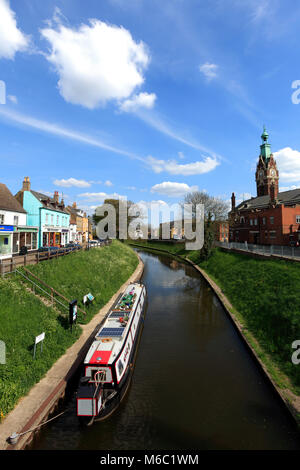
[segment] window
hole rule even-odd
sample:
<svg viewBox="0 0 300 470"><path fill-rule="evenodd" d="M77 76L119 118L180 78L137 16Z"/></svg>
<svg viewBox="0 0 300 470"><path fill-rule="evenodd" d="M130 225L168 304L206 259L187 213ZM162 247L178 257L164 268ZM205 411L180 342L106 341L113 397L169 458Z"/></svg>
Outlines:
<svg viewBox="0 0 300 470"><path fill-rule="evenodd" d="M296 223L299 223L300 225L300 215L296 215Z"/></svg>
<svg viewBox="0 0 300 470"><path fill-rule="evenodd" d="M14 216L14 225L18 225L19 221L19 217L18 216Z"/></svg>
<svg viewBox="0 0 300 470"><path fill-rule="evenodd" d="M59 216L57 215L56 221L56 225L59 225Z"/></svg>
<svg viewBox="0 0 300 470"><path fill-rule="evenodd" d="M270 231L270 238L276 238L276 231Z"/></svg>
<svg viewBox="0 0 300 470"><path fill-rule="evenodd" d="M268 231L266 229L265 234L265 238L268 238Z"/></svg>
<svg viewBox="0 0 300 470"><path fill-rule="evenodd" d="M0 214L0 224L4 224L4 214Z"/></svg>
<svg viewBox="0 0 300 470"><path fill-rule="evenodd" d="M257 225L258 221L256 217L254 220L254 225Z"/></svg>
<svg viewBox="0 0 300 470"><path fill-rule="evenodd" d="M253 225L253 219L250 219L250 225Z"/></svg>
<svg viewBox="0 0 300 470"><path fill-rule="evenodd" d="M48 224L48 214L46 214L45 218L45 222L47 226Z"/></svg>
<svg viewBox="0 0 300 470"><path fill-rule="evenodd" d="M51 215L51 225L53 225L54 221L54 217L55 216Z"/></svg>
<svg viewBox="0 0 300 470"><path fill-rule="evenodd" d="M266 223L266 217L263 217L262 220L263 225L267 224Z"/></svg>
<svg viewBox="0 0 300 470"><path fill-rule="evenodd" d="M32 235L32 249L37 249L37 233L33 232Z"/></svg>
<svg viewBox="0 0 300 470"><path fill-rule="evenodd" d="M270 219L270 224L274 224L274 216L271 216Z"/></svg>

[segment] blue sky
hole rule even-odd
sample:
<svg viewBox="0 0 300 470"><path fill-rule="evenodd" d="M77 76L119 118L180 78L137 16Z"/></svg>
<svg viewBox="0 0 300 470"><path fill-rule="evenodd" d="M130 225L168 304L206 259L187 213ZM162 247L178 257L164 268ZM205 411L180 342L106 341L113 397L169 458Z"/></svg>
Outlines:
<svg viewBox="0 0 300 470"><path fill-rule="evenodd" d="M120 195L134 201L162 201L173 203L180 201L186 192L197 189L207 191L210 195L229 200L233 191L239 199L257 195L254 176L263 125L267 127L270 143L280 171L280 187L285 190L300 186L300 109L297 92L300 84L299 57L298 26L300 18L300 7L291 1L267 0L117 0L60 0L54 1L26 0L0 0L0 79L6 85L6 103L0 105L0 145L1 179L14 194L20 189L24 176L30 176L32 189L51 194L56 190L64 194L66 204L77 200L78 205L91 213L106 197Z"/></svg>

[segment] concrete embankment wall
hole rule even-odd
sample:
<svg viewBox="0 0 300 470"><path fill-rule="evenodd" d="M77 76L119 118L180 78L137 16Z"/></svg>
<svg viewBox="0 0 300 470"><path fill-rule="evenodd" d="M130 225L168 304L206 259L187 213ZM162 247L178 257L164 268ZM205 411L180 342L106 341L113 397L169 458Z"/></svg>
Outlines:
<svg viewBox="0 0 300 470"><path fill-rule="evenodd" d="M139 263L135 271L125 283L120 288L110 300L92 319L87 325L81 325L82 333L80 337L52 367L43 379L32 388L28 395L22 398L14 409L6 417L0 425L0 450L22 450L30 443L34 435L34 432L28 432L19 438L15 445L10 445L7 440L14 432L21 434L40 425L48 419L57 406L60 399L64 397L68 383L72 378L83 361L96 332L119 295L124 291L128 283L137 281L141 278L144 267L143 263L139 257Z"/></svg>

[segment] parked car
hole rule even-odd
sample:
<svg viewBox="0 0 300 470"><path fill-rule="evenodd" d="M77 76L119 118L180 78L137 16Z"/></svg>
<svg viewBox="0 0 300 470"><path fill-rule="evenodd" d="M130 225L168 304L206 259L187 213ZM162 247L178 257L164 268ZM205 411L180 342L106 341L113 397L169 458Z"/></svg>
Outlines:
<svg viewBox="0 0 300 470"><path fill-rule="evenodd" d="M71 251L77 250L81 248L81 245L77 243L71 242L67 244L66 243L65 248L69 249L73 250Z"/></svg>
<svg viewBox="0 0 300 470"><path fill-rule="evenodd" d="M43 246L45 247L41 247L37 250L40 252L49 252L53 254L59 251L60 249L59 247L55 246Z"/></svg>

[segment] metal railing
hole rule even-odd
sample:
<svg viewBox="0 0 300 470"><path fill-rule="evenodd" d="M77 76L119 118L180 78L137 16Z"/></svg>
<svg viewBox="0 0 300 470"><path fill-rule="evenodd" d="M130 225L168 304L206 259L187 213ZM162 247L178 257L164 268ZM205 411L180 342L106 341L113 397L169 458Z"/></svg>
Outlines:
<svg viewBox="0 0 300 470"><path fill-rule="evenodd" d="M289 258L296 259L300 259L300 247L294 247L279 245L266 245L250 244L246 242L243 243L239 242L215 242L216 246L230 250L232 249L260 254L261 255L270 256L274 255Z"/></svg>

